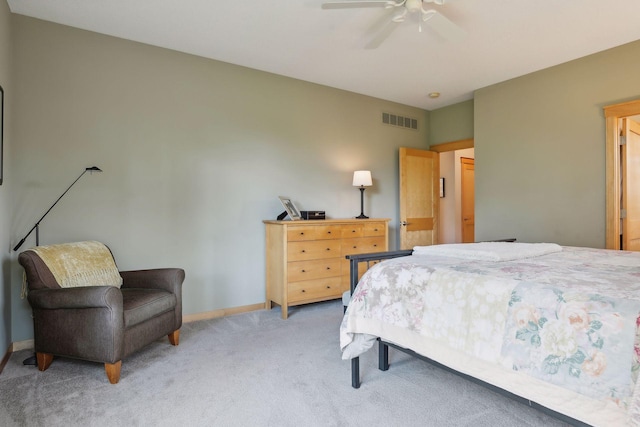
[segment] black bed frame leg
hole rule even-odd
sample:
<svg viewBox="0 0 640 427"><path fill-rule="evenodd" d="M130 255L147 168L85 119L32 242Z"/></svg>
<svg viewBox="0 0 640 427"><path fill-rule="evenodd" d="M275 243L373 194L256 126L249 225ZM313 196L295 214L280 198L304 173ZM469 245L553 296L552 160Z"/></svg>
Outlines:
<svg viewBox="0 0 640 427"><path fill-rule="evenodd" d="M388 356L389 352L389 346L381 341L378 342L379 358L379 370L384 371L388 370L389 368L389 358Z"/></svg>
<svg viewBox="0 0 640 427"><path fill-rule="evenodd" d="M360 388L360 383L359 362L359 357L351 358L352 383L352 387L357 389Z"/></svg>

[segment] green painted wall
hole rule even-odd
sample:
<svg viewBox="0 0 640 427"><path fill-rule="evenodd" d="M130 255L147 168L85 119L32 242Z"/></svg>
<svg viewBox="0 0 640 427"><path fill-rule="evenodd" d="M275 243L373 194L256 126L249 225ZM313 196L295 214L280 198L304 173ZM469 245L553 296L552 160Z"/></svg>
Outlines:
<svg viewBox="0 0 640 427"><path fill-rule="evenodd" d="M11 294L12 290L10 278L11 267L10 236L10 221L11 215L9 194L12 184L9 178L10 170L10 163L7 159L9 158L12 144L11 128L11 107L14 96L13 88L10 77L11 71L11 62L10 58L11 50L11 15L6 1L0 1L0 84L4 91L5 104L4 119L4 138L3 183L0 187L0 244L3 249L0 253L1 264L0 285L0 331L0 359L5 355L11 341L10 322L11 316Z"/></svg>
<svg viewBox="0 0 640 427"><path fill-rule="evenodd" d="M430 118L429 141L431 146L439 144L473 138L474 136L474 101L471 100L434 110L430 112Z"/></svg>
<svg viewBox="0 0 640 427"><path fill-rule="evenodd" d="M475 94L474 115L476 207L475 217L476 239L481 240L505 237L515 237L522 241L548 241L567 245L605 247L605 122L602 107L624 101L640 98L640 41L626 45L478 90Z"/></svg>
<svg viewBox="0 0 640 427"><path fill-rule="evenodd" d="M277 196L288 196L303 210L323 209L332 218L354 217L360 213L359 191L350 185L354 169L371 169L375 185L365 193L365 214L391 218L391 247L396 248L398 185L398 146L428 148L428 112L419 109L181 53L14 15L13 59L15 63L15 149L11 158L15 191L11 211L10 242L19 240L63 190L88 166L98 165L105 173L84 176L41 225L41 244L93 239L109 244L121 269L175 266L185 268L184 313L188 314L260 303L265 301L264 219L273 219L283 210ZM22 273L14 258L11 284L15 309L12 318L12 341L28 339L32 334L29 305L18 297ZM382 111L419 118L419 132L381 124ZM32 237L25 247L35 244Z"/></svg>

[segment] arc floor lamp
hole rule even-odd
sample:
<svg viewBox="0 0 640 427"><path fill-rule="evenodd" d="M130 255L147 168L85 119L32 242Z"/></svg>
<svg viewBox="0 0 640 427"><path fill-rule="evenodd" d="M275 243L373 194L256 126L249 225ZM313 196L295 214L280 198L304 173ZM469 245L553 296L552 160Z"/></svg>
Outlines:
<svg viewBox="0 0 640 427"><path fill-rule="evenodd" d="M102 170L96 166L87 167L76 179L49 208L23 238L16 245L12 250L16 251L23 245L25 241L34 230L36 231L36 246L40 245L39 244L39 226L42 221L53 208L76 183L86 172L102 172ZM29 357L23 361L24 365L37 365L36 355Z"/></svg>

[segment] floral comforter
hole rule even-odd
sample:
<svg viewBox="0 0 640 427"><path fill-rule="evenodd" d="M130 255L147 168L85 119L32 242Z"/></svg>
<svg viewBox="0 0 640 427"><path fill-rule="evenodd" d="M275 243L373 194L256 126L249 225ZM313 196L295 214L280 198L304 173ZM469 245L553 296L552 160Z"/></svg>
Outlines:
<svg viewBox="0 0 640 427"><path fill-rule="evenodd" d="M355 357L370 348L377 337L396 343L447 365L452 361L454 369L467 369L485 376L484 380L510 390L561 412L566 404L554 402L550 393L567 401L577 397L581 405L601 414L595 417L570 409L568 415L595 424L609 424L601 420L622 420L627 424L640 425L639 392L635 393L640 354L638 329L640 308L640 253L565 247L560 253L506 262L463 260L445 256L417 255L385 261L371 268L360 281L341 325L340 340L344 359ZM533 378L540 396L528 396L527 378Z"/></svg>

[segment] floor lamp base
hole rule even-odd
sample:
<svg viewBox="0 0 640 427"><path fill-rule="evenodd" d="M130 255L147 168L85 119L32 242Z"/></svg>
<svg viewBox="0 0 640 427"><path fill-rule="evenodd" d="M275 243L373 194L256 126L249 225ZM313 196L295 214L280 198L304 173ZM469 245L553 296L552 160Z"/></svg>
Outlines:
<svg viewBox="0 0 640 427"><path fill-rule="evenodd" d="M23 365L30 365L37 366L37 360L36 355L31 356L23 360Z"/></svg>

